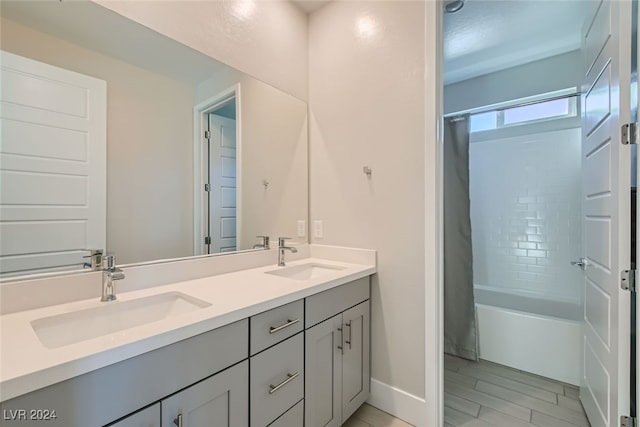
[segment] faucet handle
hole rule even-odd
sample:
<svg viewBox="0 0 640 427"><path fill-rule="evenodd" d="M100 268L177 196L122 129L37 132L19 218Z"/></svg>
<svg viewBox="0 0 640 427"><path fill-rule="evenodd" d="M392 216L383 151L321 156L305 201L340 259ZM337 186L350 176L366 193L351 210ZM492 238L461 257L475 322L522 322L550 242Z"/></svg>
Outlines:
<svg viewBox="0 0 640 427"><path fill-rule="evenodd" d="M278 240L278 246L281 247L285 246L285 240L289 240L292 238L286 237L279 237Z"/></svg>
<svg viewBox="0 0 640 427"><path fill-rule="evenodd" d="M115 255L111 254L109 254L102 257L102 263L103 269L106 269L111 270L115 268Z"/></svg>
<svg viewBox="0 0 640 427"><path fill-rule="evenodd" d="M255 237L262 239L262 243L261 244L264 249L270 249L269 246L270 237L268 236L264 236L260 235Z"/></svg>

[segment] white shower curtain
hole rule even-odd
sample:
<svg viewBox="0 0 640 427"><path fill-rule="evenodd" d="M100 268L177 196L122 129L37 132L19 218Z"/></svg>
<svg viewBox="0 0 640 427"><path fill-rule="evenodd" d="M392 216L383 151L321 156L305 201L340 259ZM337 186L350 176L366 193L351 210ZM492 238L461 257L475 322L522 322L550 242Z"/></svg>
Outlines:
<svg viewBox="0 0 640 427"><path fill-rule="evenodd" d="M473 360L478 359L477 342L477 334L473 288L473 266L469 187L469 115L445 118L444 135L444 351L449 354Z"/></svg>

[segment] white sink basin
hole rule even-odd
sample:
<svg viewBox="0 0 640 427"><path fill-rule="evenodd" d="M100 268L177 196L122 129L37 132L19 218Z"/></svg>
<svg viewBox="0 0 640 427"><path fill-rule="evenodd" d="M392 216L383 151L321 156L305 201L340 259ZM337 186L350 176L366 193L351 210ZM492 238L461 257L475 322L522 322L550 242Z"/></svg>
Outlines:
<svg viewBox="0 0 640 427"><path fill-rule="evenodd" d="M308 280L313 279L345 269L347 267L315 263L308 263L310 264L305 264L288 267L284 267L274 270L266 271L265 273L297 280Z"/></svg>
<svg viewBox="0 0 640 427"><path fill-rule="evenodd" d="M194 298L179 292L171 292L122 302L118 301L101 303L98 307L37 319L31 322L32 327L42 343L49 348L56 348L150 323L162 320L210 306L207 302Z"/></svg>

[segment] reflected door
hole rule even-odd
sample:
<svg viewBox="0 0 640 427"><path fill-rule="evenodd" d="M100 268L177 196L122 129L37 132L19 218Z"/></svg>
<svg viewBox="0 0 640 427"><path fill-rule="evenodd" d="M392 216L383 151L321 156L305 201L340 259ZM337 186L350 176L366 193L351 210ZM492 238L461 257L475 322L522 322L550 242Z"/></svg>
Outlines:
<svg viewBox="0 0 640 427"><path fill-rule="evenodd" d="M209 231L210 241L208 253L215 253L235 251L237 236L236 201L236 120L213 114L209 114L209 129L210 133L209 146Z"/></svg>
<svg viewBox="0 0 640 427"><path fill-rule="evenodd" d="M2 66L0 168L0 269L1 273L18 272L24 274L55 270L75 265L80 269L87 249L106 249L106 82L98 79L11 54L2 51L1 62Z"/></svg>
<svg viewBox="0 0 640 427"><path fill-rule="evenodd" d="M583 51L585 59L583 79L582 160L583 209L582 218L584 255L588 262L584 273L583 286L584 308L582 381L580 391L580 397L592 427L611 427L619 425L619 416L628 414L629 402L629 295L620 288L620 272L630 266L630 228L629 147L621 145L620 134L621 124L629 120L628 88L630 84L630 68L631 2L602 0L583 26Z"/></svg>

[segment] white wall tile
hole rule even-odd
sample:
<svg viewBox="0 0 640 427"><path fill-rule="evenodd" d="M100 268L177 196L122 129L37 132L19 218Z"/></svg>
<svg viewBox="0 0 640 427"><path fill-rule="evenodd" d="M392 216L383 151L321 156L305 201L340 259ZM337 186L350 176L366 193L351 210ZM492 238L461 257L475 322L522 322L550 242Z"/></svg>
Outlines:
<svg viewBox="0 0 640 427"><path fill-rule="evenodd" d="M475 284L500 288L509 291L521 292L547 298L580 301L580 271L569 264L571 260L580 258L581 249L580 198L580 129L567 129L524 136L477 142L470 143L470 190Z"/></svg>

